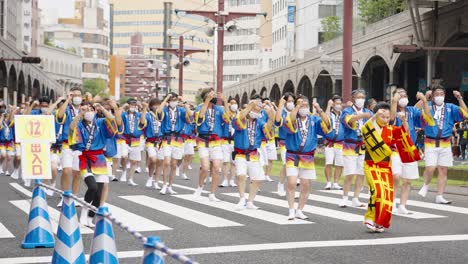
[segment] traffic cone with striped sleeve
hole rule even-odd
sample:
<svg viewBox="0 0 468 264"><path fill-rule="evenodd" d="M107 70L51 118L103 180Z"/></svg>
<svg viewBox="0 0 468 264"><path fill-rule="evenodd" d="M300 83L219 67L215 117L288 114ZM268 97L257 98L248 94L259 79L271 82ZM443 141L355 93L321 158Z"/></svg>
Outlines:
<svg viewBox="0 0 468 264"><path fill-rule="evenodd" d="M54 237L53 235L49 217L48 208L45 191L38 185L36 185L33 191L32 201L31 204L28 222L28 229L23 242L22 243L22 248L50 248L54 247Z"/></svg>
<svg viewBox="0 0 468 264"><path fill-rule="evenodd" d="M99 208L96 214L96 222L95 231L91 247L90 257L89 264L118 264L117 252L115 242L114 234L112 226L112 222L104 217L110 213L107 207L99 207Z"/></svg>
<svg viewBox="0 0 468 264"><path fill-rule="evenodd" d="M85 255L83 249L83 243L81 237L75 205L74 201L71 197L71 191L65 191L63 195L63 201L57 234L57 238L52 259L52 264L86 264Z"/></svg>
<svg viewBox="0 0 468 264"><path fill-rule="evenodd" d="M156 249L156 243L161 243L160 237L152 236L154 237L149 237L148 236L147 241L144 245L144 254L142 259L142 263L145 264L164 264L164 256L162 252Z"/></svg>

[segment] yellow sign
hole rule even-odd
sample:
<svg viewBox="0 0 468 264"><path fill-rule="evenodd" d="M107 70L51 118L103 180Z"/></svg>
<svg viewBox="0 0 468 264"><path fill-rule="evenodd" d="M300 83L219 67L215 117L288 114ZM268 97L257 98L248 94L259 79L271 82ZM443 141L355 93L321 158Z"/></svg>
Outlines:
<svg viewBox="0 0 468 264"><path fill-rule="evenodd" d="M27 142L54 143L56 139L55 136L55 129L54 116L50 115L15 115L15 134L16 142L19 143Z"/></svg>
<svg viewBox="0 0 468 264"><path fill-rule="evenodd" d="M23 142L21 145L21 149L22 157L21 161L22 167L22 177L25 179L52 179L51 171L50 148L50 143L27 143Z"/></svg>

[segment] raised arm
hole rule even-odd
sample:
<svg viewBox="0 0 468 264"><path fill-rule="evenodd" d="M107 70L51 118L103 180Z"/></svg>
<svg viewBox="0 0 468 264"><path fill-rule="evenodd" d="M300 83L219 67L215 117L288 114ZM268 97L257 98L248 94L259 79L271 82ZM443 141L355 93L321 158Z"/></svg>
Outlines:
<svg viewBox="0 0 468 264"><path fill-rule="evenodd" d="M463 112L464 110L464 113L467 113L468 111L468 109L463 99L463 97L460 92L455 90L456 91L453 91L454 96L456 97L459 103L460 108L461 108Z"/></svg>
<svg viewBox="0 0 468 264"><path fill-rule="evenodd" d="M278 124L280 124L282 120L282 115L284 107L286 103L286 101L284 97L282 97L279 102L278 107L275 118L275 122Z"/></svg>
<svg viewBox="0 0 468 264"><path fill-rule="evenodd" d="M62 119L64 117L66 109L68 106L70 102L72 97L71 94L69 94L66 100L58 110L57 113L57 117L58 119Z"/></svg>
<svg viewBox="0 0 468 264"><path fill-rule="evenodd" d="M390 120L391 122L395 122L396 121L397 113L398 102L401 97L400 93L396 92L391 102Z"/></svg>
<svg viewBox="0 0 468 264"><path fill-rule="evenodd" d="M330 119L328 114L321 109L319 104L318 103L314 103L313 105L316 111L319 115L322 121L327 127L331 127Z"/></svg>
<svg viewBox="0 0 468 264"><path fill-rule="evenodd" d="M73 132L76 128L78 124L79 121L83 119L84 114L87 110L88 106L81 106L80 109L79 114L75 116L70 124L69 129L69 133L72 134L73 134Z"/></svg>
<svg viewBox="0 0 468 264"><path fill-rule="evenodd" d="M244 120L252 109L254 109L256 105L256 102L255 101L251 101L247 106L246 108L239 112L239 117L238 117L240 120Z"/></svg>
<svg viewBox="0 0 468 264"><path fill-rule="evenodd" d="M170 94L168 94L161 104L159 106L156 111L158 115L161 115L163 112L164 107L166 106L168 102L172 97L172 95Z"/></svg>
<svg viewBox="0 0 468 264"><path fill-rule="evenodd" d="M114 111L114 112L115 119L117 126L122 126L123 122L122 117L122 109L118 107L118 106L115 100L111 100L110 99L109 104Z"/></svg>
<svg viewBox="0 0 468 264"><path fill-rule="evenodd" d="M397 116L402 122L402 126L404 127L406 131L410 131L410 130L407 118L405 113L398 113Z"/></svg>
<svg viewBox="0 0 468 264"><path fill-rule="evenodd" d="M200 110L199 113L198 117L204 117L207 110L210 102L212 98L214 98L215 93L213 90L206 95L203 105ZM197 121L198 123L198 120Z"/></svg>
<svg viewBox="0 0 468 264"><path fill-rule="evenodd" d="M299 110L302 105L303 101L303 99L298 99L296 103L296 104L295 108L291 111L290 116L291 121L294 125L296 123L297 115L297 114Z"/></svg>
<svg viewBox="0 0 468 264"><path fill-rule="evenodd" d="M31 113L34 108L35 107L39 105L39 101L36 100L34 101L28 106L26 108L24 112L25 116L26 115L32 114Z"/></svg>
<svg viewBox="0 0 468 264"><path fill-rule="evenodd" d="M333 105L334 101L333 103L333 100L330 99L328 102L327 106L326 111L325 111L328 116L330 115L331 109Z"/></svg>
<svg viewBox="0 0 468 264"><path fill-rule="evenodd" d="M57 107L60 102L65 99L64 97L60 97L55 101L57 102L55 102L51 105L49 107L46 114L48 115L52 114L52 113Z"/></svg>
<svg viewBox="0 0 468 264"><path fill-rule="evenodd" d="M348 124L351 125L358 120L365 118L367 118L367 119L371 117L371 114L366 112L364 113L351 115L353 116L349 119Z"/></svg>
<svg viewBox="0 0 468 264"><path fill-rule="evenodd" d="M423 111L425 115L429 117L432 116L430 110L430 108L427 101L427 98L423 93L419 92L416 95L416 97L419 101L421 105Z"/></svg>

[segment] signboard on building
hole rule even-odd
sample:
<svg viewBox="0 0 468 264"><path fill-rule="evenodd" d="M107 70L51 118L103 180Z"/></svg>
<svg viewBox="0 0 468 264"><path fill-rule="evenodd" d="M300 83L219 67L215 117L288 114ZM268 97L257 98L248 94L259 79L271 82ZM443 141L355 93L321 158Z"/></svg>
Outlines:
<svg viewBox="0 0 468 264"><path fill-rule="evenodd" d="M288 23L295 23L295 16L296 6L288 6Z"/></svg>

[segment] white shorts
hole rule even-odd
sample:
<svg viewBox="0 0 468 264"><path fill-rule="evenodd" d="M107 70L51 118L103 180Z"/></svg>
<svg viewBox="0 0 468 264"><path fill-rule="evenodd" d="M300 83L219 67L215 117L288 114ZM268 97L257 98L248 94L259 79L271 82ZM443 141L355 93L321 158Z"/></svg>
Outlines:
<svg viewBox="0 0 468 264"><path fill-rule="evenodd" d="M277 160L277 152L275 143L267 143L266 148L266 153L267 159L272 161Z"/></svg>
<svg viewBox="0 0 468 264"><path fill-rule="evenodd" d="M252 180L259 181L263 181L266 179L262 169L259 161L248 161L244 158L236 158L235 160L237 176L244 175L244 176L249 175L250 179Z"/></svg>
<svg viewBox="0 0 468 264"><path fill-rule="evenodd" d="M225 144L220 147L222 147L223 157L223 163L228 163L232 161L232 154L234 150L234 149L233 145L229 144Z"/></svg>
<svg viewBox="0 0 468 264"><path fill-rule="evenodd" d="M343 156L343 165L344 176L359 175L364 175L364 155L360 155L350 156L346 155L348 156Z"/></svg>
<svg viewBox="0 0 468 264"><path fill-rule="evenodd" d="M15 155L17 156L21 156L21 145L15 145Z"/></svg>
<svg viewBox="0 0 468 264"><path fill-rule="evenodd" d="M316 170L314 169L306 169L295 167L287 167L286 169L286 173L287 177L297 177L301 179L314 180L316 179Z"/></svg>
<svg viewBox="0 0 468 264"><path fill-rule="evenodd" d="M343 160L342 149L331 147L326 147L325 150L325 164L328 165L334 165L339 167L343 167Z"/></svg>
<svg viewBox="0 0 468 264"><path fill-rule="evenodd" d="M15 156L15 152L16 148L14 146L11 150L7 150L7 155L13 157L11 156Z"/></svg>
<svg viewBox="0 0 468 264"><path fill-rule="evenodd" d="M128 156L131 161L141 161L142 157L141 153L142 149L142 147L140 146L131 146L133 147L128 146Z"/></svg>
<svg viewBox="0 0 468 264"><path fill-rule="evenodd" d="M59 154L55 153L51 153L51 163L55 163L57 166L60 162L60 158Z"/></svg>
<svg viewBox="0 0 468 264"><path fill-rule="evenodd" d="M89 177L94 177L96 182L99 183L109 183L109 176L107 175L100 175L86 174L84 177L84 178Z"/></svg>
<svg viewBox="0 0 468 264"><path fill-rule="evenodd" d="M179 160L182 159L183 155L183 147L169 146L167 145L163 147L163 151L164 155L165 158L169 157L173 159Z"/></svg>
<svg viewBox="0 0 468 264"><path fill-rule="evenodd" d="M418 163L417 161L409 163L402 163L400 158L399 155L393 155L392 158L392 173L395 174L399 174L402 179L414 180L419 178L419 174Z"/></svg>
<svg viewBox="0 0 468 264"><path fill-rule="evenodd" d="M206 158L208 157L210 161L217 160L223 160L223 151L221 146L215 146L213 147L199 147L199 149L198 150L200 159L202 158Z"/></svg>
<svg viewBox="0 0 468 264"><path fill-rule="evenodd" d="M263 166L267 164L268 164L268 159L266 151L266 147L261 147L257 149L257 151L259 155L259 161L261 166Z"/></svg>
<svg viewBox="0 0 468 264"><path fill-rule="evenodd" d="M164 160L164 151L162 147L152 146L147 146L146 148L147 154L149 158L154 158L154 157L159 160Z"/></svg>
<svg viewBox="0 0 468 264"><path fill-rule="evenodd" d="M108 175L107 175L108 177L112 176L112 168L113 162L111 161L106 160L107 169Z"/></svg>
<svg viewBox="0 0 468 264"><path fill-rule="evenodd" d="M427 148L429 147L425 148L425 166L428 167L433 167L438 166L449 167L453 166L453 157L452 150L450 147L442 148Z"/></svg>
<svg viewBox="0 0 468 264"><path fill-rule="evenodd" d="M74 171L80 171L79 166L79 157L81 154L81 152L80 151L76 151L69 149L62 149L62 167L65 168L70 168Z"/></svg>
<svg viewBox="0 0 468 264"><path fill-rule="evenodd" d="M193 155L195 154L194 147L193 143L184 143L184 155Z"/></svg>
<svg viewBox="0 0 468 264"><path fill-rule="evenodd" d="M113 158L119 159L123 157L127 157L128 155L128 146L124 143L120 143L122 144L117 144L117 153L115 157Z"/></svg>

